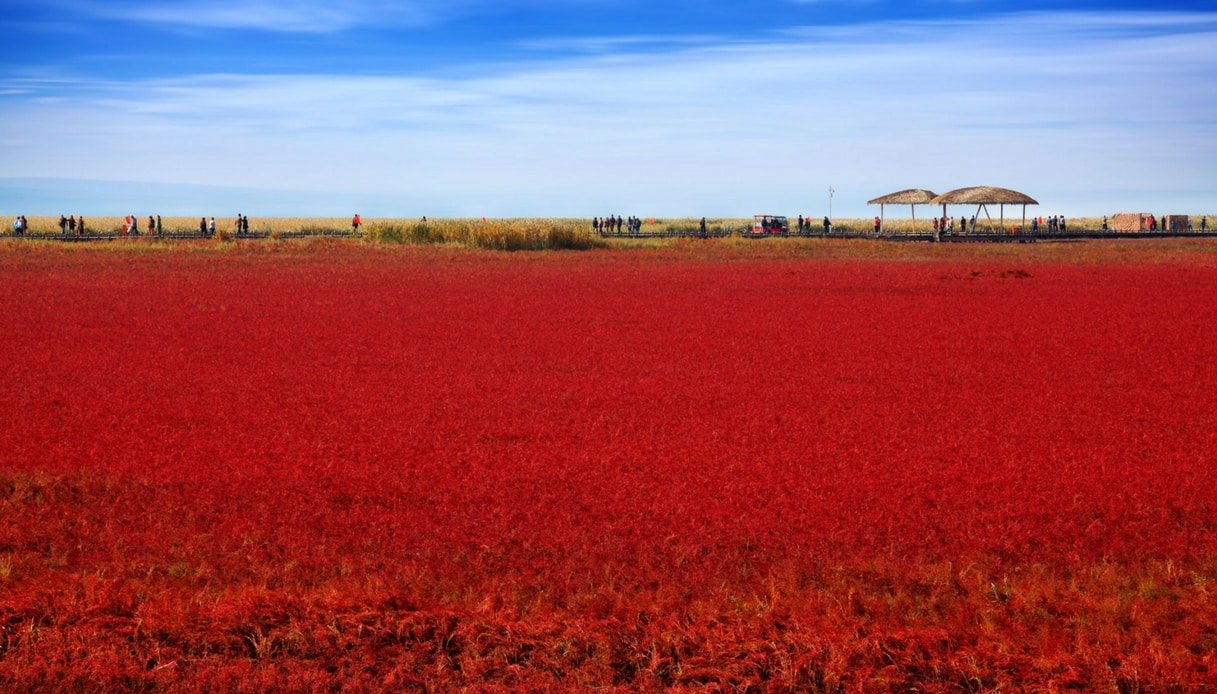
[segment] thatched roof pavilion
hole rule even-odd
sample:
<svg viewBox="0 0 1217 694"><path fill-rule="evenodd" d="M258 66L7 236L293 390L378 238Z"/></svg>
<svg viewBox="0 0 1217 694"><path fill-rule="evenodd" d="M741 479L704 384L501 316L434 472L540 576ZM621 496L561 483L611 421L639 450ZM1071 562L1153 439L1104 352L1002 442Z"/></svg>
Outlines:
<svg viewBox="0 0 1217 694"><path fill-rule="evenodd" d="M870 200L867 204L908 204L912 205L923 204L928 204L937 196L932 191L921 189L909 189L893 193Z"/></svg>
<svg viewBox="0 0 1217 694"><path fill-rule="evenodd" d="M921 189L907 189L876 198L868 201L868 205L879 204L881 209L880 220L880 233L882 233L884 219L884 205L889 204L909 204L912 212L913 229L916 230L915 205L929 204L936 196L932 191Z"/></svg>
<svg viewBox="0 0 1217 694"><path fill-rule="evenodd" d="M987 205L996 204L1000 206L1000 223L999 228L1004 228L1004 204L1022 205L1023 211L1023 227L1025 227L1025 213L1027 205L1039 205L1036 200L1020 192L1003 188L984 186L978 186L953 190L935 197L928 204L943 205L943 215L946 216L946 205L951 204L976 204L978 213L983 209L992 230L992 221L989 215Z"/></svg>

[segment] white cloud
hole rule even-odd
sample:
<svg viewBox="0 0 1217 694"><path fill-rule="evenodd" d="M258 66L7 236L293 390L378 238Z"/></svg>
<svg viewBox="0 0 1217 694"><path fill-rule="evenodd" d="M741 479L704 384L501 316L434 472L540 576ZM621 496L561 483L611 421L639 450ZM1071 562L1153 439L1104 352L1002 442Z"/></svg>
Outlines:
<svg viewBox="0 0 1217 694"><path fill-rule="evenodd" d="M636 35L572 37L539 39L519 42L520 47L533 50L554 52L599 53L617 52L644 48L666 48L670 50L690 46L700 46L727 41L722 37L711 35L684 35L640 34Z"/></svg>
<svg viewBox="0 0 1217 694"><path fill-rule="evenodd" d="M68 17L103 18L130 22L194 28L249 29L277 32L328 33L364 26L420 26L436 24L450 18L499 6L501 1L491 0L310 0L110 0L103 2L88 0L44 0L51 6L59 9ZM512 0L513 6L542 7L595 4L606 0Z"/></svg>
<svg viewBox="0 0 1217 694"><path fill-rule="evenodd" d="M439 5L423 0L392 2L385 0L347 0L341 3L321 0L160 0L153 2L142 0L112 0L108 2L92 2L85 0L50 0L51 4L60 8L70 17L103 18L130 22L187 27L237 29L255 29L279 32L332 32L376 22L410 25L424 24L434 20Z"/></svg>
<svg viewBox="0 0 1217 694"><path fill-rule="evenodd" d="M1045 213L1104 214L1115 208L1081 209L1079 205L1120 204L1131 189L1150 197L1138 206L1212 204L1217 175L1210 163L1217 154L1217 55L1213 51L1213 15L1180 16L1174 25L1155 17L1153 31L1128 31L1124 15L1027 15L991 21L878 25L851 34L810 32L775 43L702 47L659 54L588 57L497 68L494 75L462 79L333 75L293 76L223 75L49 89L56 100L10 99L0 118L7 142L0 145L0 159L30 175L167 182L372 194L408 207L368 214L749 214L759 208L823 215L829 183L838 190L833 205L838 214L865 216L865 199L910 186L942 190L969 185L997 185L1024 190L1045 204ZM1120 41L1093 38L1104 27L1123 27ZM40 92L39 82L11 82L0 89Z"/></svg>

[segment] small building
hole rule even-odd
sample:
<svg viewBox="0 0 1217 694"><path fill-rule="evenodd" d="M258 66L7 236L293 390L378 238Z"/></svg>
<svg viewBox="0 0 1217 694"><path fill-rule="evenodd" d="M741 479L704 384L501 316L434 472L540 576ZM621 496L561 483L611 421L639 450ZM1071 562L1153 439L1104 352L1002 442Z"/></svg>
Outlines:
<svg viewBox="0 0 1217 694"><path fill-rule="evenodd" d="M1190 218L1186 215L1167 215L1167 227L1162 231L1179 232L1185 232L1189 230Z"/></svg>
<svg viewBox="0 0 1217 694"><path fill-rule="evenodd" d="M1149 231L1152 225L1153 215L1148 213L1117 213L1111 217L1111 228L1117 232L1136 232Z"/></svg>

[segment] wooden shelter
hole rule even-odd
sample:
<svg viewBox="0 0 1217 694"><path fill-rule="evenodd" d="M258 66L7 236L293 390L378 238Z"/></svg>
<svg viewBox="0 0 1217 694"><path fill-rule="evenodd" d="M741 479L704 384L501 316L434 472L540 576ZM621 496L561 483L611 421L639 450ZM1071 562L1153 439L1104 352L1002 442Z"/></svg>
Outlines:
<svg viewBox="0 0 1217 694"><path fill-rule="evenodd" d="M943 216L946 217L946 206L950 204L963 205L977 204L977 215L983 210L992 231L992 220L988 210L988 205L996 204L1000 206L1000 216L999 229L1004 229L1004 206L1008 204L1022 206L1022 228L1026 228L1026 205L1039 205L1036 200L1020 192L998 187L981 186L953 190L937 196L931 200L929 204L937 205L941 204L943 208Z"/></svg>
<svg viewBox="0 0 1217 694"><path fill-rule="evenodd" d="M913 231L916 232L916 225L915 206L929 204L935 198L935 194L931 191L923 189L907 189L876 198L868 201L868 205L880 205L881 212L880 217L880 233L882 233L883 227L885 221L884 208L886 204L909 204L912 214Z"/></svg>

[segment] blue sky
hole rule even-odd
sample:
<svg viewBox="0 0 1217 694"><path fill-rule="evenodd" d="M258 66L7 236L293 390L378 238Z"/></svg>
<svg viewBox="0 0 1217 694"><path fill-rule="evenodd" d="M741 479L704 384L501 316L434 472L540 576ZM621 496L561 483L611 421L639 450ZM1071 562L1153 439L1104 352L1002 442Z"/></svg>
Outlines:
<svg viewBox="0 0 1217 694"><path fill-rule="evenodd" d="M865 200L912 186L944 191L973 184L1016 188L1040 200L1039 213L1095 216L1120 211L1199 214L1217 212L1217 8L1210 2L926 0L762 0L753 2L633 0L185 1L8 0L0 14L6 45L0 69L0 210L12 214L348 215L381 216L747 216L760 211L821 216L828 212L830 185L834 217L864 217L877 212Z"/></svg>

